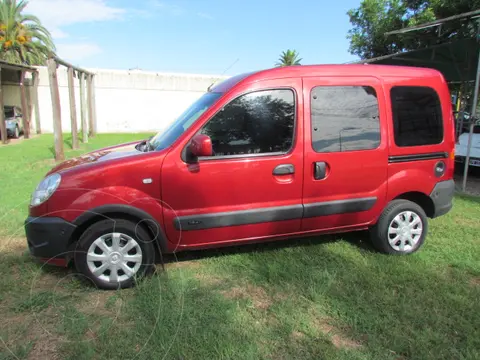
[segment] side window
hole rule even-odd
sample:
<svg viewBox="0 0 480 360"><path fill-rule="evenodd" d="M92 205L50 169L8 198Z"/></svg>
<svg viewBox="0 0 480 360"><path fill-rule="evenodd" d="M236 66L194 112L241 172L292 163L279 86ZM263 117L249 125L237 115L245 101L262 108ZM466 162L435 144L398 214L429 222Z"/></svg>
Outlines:
<svg viewBox="0 0 480 360"><path fill-rule="evenodd" d="M403 86L400 86L391 88L391 95L394 130L394 137L396 145L402 147L440 144L443 140L443 124L441 107L439 97L434 89L427 87Z"/></svg>
<svg viewBox="0 0 480 360"><path fill-rule="evenodd" d="M319 86L312 89L311 94L312 147L317 152L341 152L359 150L368 150L377 148L380 143L380 127L379 110L376 91L371 87L367 86Z"/></svg>
<svg viewBox="0 0 480 360"><path fill-rule="evenodd" d="M226 156L248 154L277 153L284 153L289 151L293 143L294 135L295 111L295 93L289 89L264 90L242 95L228 104L203 127L201 133L210 136L213 146L214 156Z"/></svg>

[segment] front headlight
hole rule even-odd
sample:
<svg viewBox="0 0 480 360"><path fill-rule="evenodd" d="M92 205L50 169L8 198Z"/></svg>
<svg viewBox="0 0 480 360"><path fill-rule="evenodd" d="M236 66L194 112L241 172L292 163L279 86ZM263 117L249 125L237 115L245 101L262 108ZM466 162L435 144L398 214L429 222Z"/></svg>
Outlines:
<svg viewBox="0 0 480 360"><path fill-rule="evenodd" d="M47 200L55 191L58 187L61 181L61 176L56 173L45 178L40 182L32 195L31 202L31 206L37 206L41 204Z"/></svg>
<svg viewBox="0 0 480 360"><path fill-rule="evenodd" d="M10 126L15 125L15 121L13 120L7 120L6 123L7 126Z"/></svg>

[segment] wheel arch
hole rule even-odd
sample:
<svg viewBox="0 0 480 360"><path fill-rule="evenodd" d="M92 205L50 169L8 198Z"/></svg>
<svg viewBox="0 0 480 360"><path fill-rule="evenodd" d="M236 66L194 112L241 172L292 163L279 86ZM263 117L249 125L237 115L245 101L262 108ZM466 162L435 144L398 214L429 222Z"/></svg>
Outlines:
<svg viewBox="0 0 480 360"><path fill-rule="evenodd" d="M399 195L391 200L407 200L415 203L421 207L429 218L433 218L435 213L435 206L433 201L431 197L421 192L415 191L406 192Z"/></svg>
<svg viewBox="0 0 480 360"><path fill-rule="evenodd" d="M166 236L162 227L152 216L143 210L133 206L122 204L110 204L91 209L78 216L73 222L76 228L71 237L69 243L70 248L74 247L80 237L88 227L101 220L115 218L133 221L143 227L150 235L154 241L156 253L155 255L157 259L162 260L162 256L167 252L167 241ZM72 259L72 258L66 259L69 263Z"/></svg>

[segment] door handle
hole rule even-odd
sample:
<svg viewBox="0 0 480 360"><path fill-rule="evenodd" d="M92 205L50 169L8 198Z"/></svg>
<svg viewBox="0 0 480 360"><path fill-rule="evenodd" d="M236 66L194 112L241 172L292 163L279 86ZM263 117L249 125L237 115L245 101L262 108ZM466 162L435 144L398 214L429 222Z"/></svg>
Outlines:
<svg viewBox="0 0 480 360"><path fill-rule="evenodd" d="M314 179L316 180L320 180L325 178L326 176L327 164L324 162L315 162L314 165Z"/></svg>
<svg viewBox="0 0 480 360"><path fill-rule="evenodd" d="M273 175L283 175L294 174L295 172L295 170L294 165L290 164L282 164L277 166L276 166L274 170L273 171Z"/></svg>

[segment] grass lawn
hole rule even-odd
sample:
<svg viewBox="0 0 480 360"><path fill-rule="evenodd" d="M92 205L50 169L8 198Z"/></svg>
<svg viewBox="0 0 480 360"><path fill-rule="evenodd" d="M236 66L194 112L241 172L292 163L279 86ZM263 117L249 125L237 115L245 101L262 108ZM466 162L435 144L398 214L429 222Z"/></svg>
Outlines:
<svg viewBox="0 0 480 360"><path fill-rule="evenodd" d="M141 283L137 288L113 292L101 291L86 286L77 279L73 271L37 265L26 252L23 227L31 192L46 172L53 166L52 155L53 136L43 135L18 144L0 147L2 170L0 177L0 320L0 359L277 359L480 359L480 198L457 196L453 210L447 216L431 221L430 232L422 251L407 257L390 257L373 252L364 233L312 238L181 254L169 257L165 268ZM144 138L148 134L114 135L99 135L80 151L67 151L68 157L103 146Z"/></svg>

